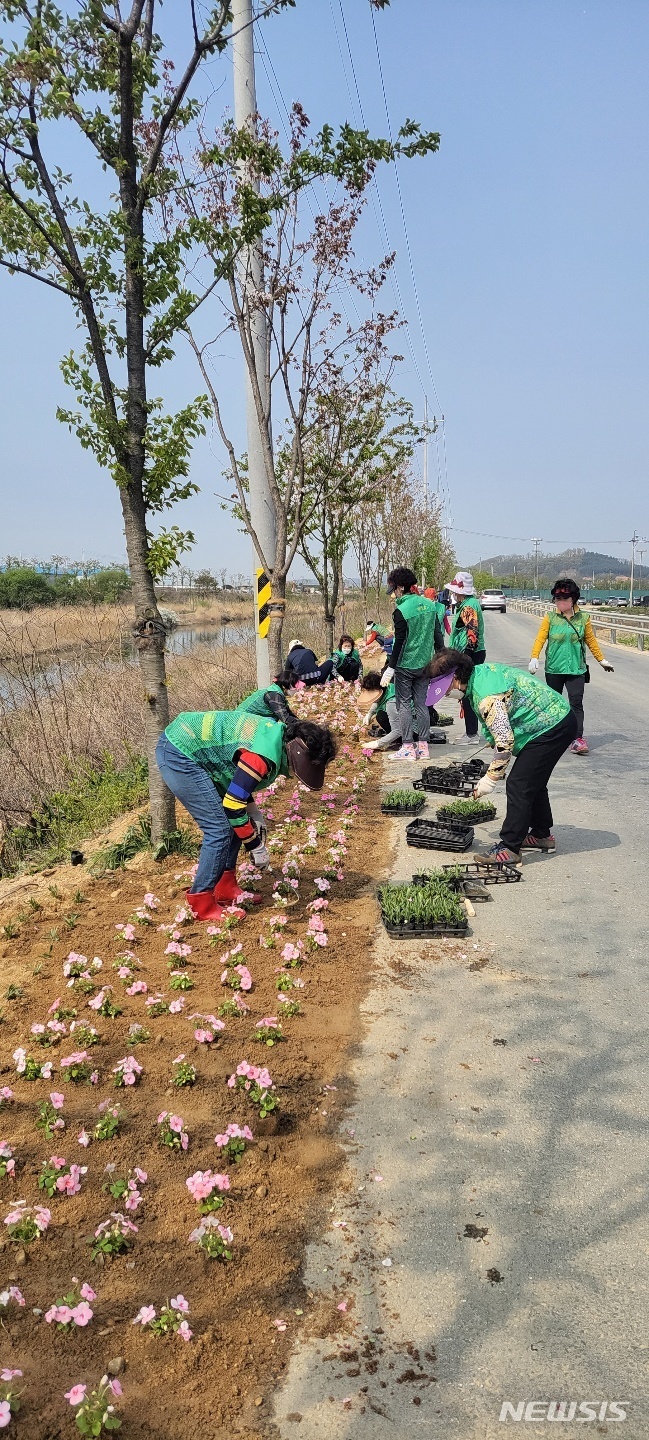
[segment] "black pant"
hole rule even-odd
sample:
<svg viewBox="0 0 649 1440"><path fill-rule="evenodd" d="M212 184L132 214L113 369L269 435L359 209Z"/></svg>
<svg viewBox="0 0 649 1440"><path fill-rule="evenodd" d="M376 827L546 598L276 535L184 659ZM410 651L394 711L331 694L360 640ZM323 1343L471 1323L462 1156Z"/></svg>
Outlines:
<svg viewBox="0 0 649 1440"><path fill-rule="evenodd" d="M463 715L465 722L465 730L467 736L476 736L478 733L479 723L477 715L466 695L465 695L462 703ZM470 652L468 652L475 665L479 665L485 662L486 656L486 650Z"/></svg>
<svg viewBox="0 0 649 1440"><path fill-rule="evenodd" d="M511 850L518 852L525 837L530 830L536 838L547 838L551 832L553 821L547 786L551 774L561 756L577 736L577 719L572 709L562 721L537 739L528 742L515 760L506 782L507 809L501 832L501 839L504 845Z"/></svg>
<svg viewBox="0 0 649 1440"><path fill-rule="evenodd" d="M578 724L577 737L582 738L584 727L584 718L583 701L585 682L584 674L579 675L571 674L552 674L545 671L545 680L549 687L558 693L562 693L565 684L569 703L577 719Z"/></svg>

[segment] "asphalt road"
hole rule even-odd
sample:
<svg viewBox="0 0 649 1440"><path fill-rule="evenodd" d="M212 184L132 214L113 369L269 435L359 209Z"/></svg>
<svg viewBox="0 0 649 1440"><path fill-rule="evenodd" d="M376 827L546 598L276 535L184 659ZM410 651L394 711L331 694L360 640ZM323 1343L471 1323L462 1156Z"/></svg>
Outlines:
<svg viewBox="0 0 649 1440"><path fill-rule="evenodd" d="M550 1402L592 1402L591 1410L577 1410L569 1433L616 1433L642 1440L649 1434L649 1237L647 1229L647 889L649 656L608 646L616 674L607 677L596 664L586 695L586 730L592 753L562 758L551 783L558 853L526 857L521 884L497 887L493 902L478 908L469 941L430 942L377 940L375 981L365 1005L366 1036L353 1073L357 1098L341 1129L349 1147L349 1171L332 1208L332 1227L310 1251L306 1276L316 1305L329 1306L343 1329L333 1338L300 1341L274 1412L279 1435L335 1440L419 1435L490 1440L517 1422L500 1420L502 1403L539 1402L518 1424L533 1435L546 1434ZM488 657L526 665L536 620L512 613L487 619ZM403 844L404 822L395 821L394 875L411 876L419 856ZM621 1403L628 1417L622 1424L605 1404ZM496 821L478 832L484 840L498 834Z"/></svg>

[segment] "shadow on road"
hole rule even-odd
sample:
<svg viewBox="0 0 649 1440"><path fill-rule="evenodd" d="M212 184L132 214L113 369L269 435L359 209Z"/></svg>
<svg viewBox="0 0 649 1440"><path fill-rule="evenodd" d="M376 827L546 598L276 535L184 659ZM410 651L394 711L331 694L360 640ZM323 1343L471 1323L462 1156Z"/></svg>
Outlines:
<svg viewBox="0 0 649 1440"><path fill-rule="evenodd" d="M593 738L589 737L588 742L589 748L591 752L609 746L613 743L623 742L629 744L638 742L635 739L624 734L614 732L597 735Z"/></svg>
<svg viewBox="0 0 649 1440"><path fill-rule="evenodd" d="M576 853L581 853L618 847L621 843L620 836L614 832L610 832L603 830L597 830L565 825L559 825L555 827L555 832L560 842L560 853L564 855Z"/></svg>

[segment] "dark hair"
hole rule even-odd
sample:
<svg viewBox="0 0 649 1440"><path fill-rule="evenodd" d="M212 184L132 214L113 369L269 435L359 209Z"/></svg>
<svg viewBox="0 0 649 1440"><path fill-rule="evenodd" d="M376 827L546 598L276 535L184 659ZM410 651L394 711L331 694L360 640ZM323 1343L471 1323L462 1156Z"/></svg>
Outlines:
<svg viewBox="0 0 649 1440"><path fill-rule="evenodd" d="M361 683L361 690L374 691L380 689L381 687L380 683L381 679L379 672L369 672L363 676Z"/></svg>
<svg viewBox="0 0 649 1440"><path fill-rule="evenodd" d="M557 592L562 592L571 598L574 604L578 601L581 593L579 587L573 579L569 578L561 578L556 581L552 589L551 594L553 599L557 597Z"/></svg>
<svg viewBox="0 0 649 1440"><path fill-rule="evenodd" d="M474 662L467 652L452 648L446 648L435 652L428 666L428 674L430 679L439 679L454 670L459 684L466 685L474 668Z"/></svg>
<svg viewBox="0 0 649 1440"><path fill-rule="evenodd" d="M302 740L306 746L311 760L315 763L322 763L326 766L336 755L336 743L332 734L328 727L321 726L311 721L293 718L286 723L285 734L285 740L290 741L298 738Z"/></svg>
<svg viewBox="0 0 649 1440"><path fill-rule="evenodd" d="M285 692L291 688L292 688L294 681L294 674L290 669L286 669L274 677L273 683L279 685Z"/></svg>
<svg viewBox="0 0 649 1440"><path fill-rule="evenodd" d="M349 642L354 650L355 646L355 642L353 637L347 634L340 635L338 646L339 650L342 646L343 642Z"/></svg>
<svg viewBox="0 0 649 1440"><path fill-rule="evenodd" d="M411 591L412 587L417 585L417 578L414 572L410 569L406 567L397 567L388 574L387 580L388 590L392 591L398 588L403 588L405 592Z"/></svg>

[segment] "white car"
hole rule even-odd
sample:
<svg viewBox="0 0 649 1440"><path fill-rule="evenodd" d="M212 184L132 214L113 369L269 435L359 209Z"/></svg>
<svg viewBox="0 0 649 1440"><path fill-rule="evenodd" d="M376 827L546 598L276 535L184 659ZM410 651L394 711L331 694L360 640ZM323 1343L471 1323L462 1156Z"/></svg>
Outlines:
<svg viewBox="0 0 649 1440"><path fill-rule="evenodd" d="M497 610L502 613L506 613L506 598L502 590L498 589L485 589L480 596L480 603L483 611L490 610Z"/></svg>

